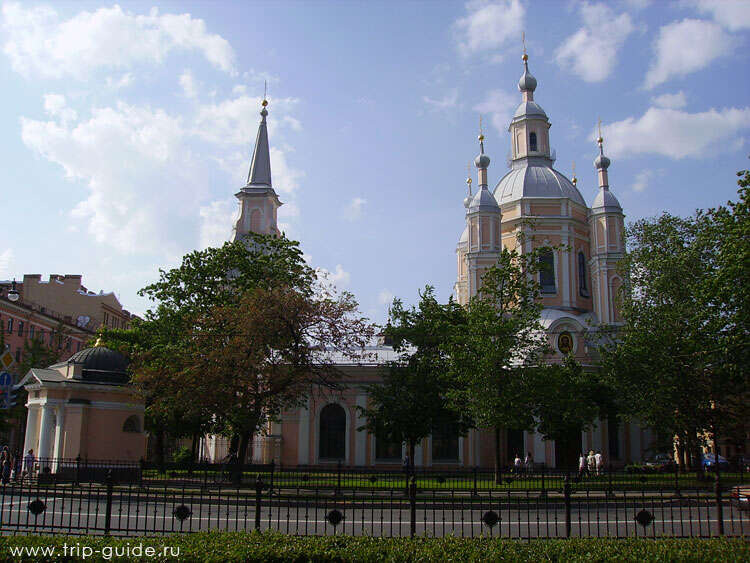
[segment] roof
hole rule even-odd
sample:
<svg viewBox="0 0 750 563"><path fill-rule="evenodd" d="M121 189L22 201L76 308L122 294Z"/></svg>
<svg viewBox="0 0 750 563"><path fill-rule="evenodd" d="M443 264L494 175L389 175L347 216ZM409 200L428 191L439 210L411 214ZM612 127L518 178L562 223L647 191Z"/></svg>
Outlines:
<svg viewBox="0 0 750 563"><path fill-rule="evenodd" d="M261 113L261 120L258 130L247 183L254 185L261 185L272 186L271 177L270 157L268 141L268 136L266 118L268 112L264 107Z"/></svg>
<svg viewBox="0 0 750 563"><path fill-rule="evenodd" d="M595 198L591 208L592 210L598 210L622 212L621 205L617 199L607 187L601 187Z"/></svg>
<svg viewBox="0 0 750 563"><path fill-rule="evenodd" d="M128 383L129 377L127 370L128 361L122 354L102 346L95 346L76 353L67 360L66 364L82 364L82 379L85 381L101 383L122 384Z"/></svg>
<svg viewBox="0 0 750 563"><path fill-rule="evenodd" d="M469 206L469 211L478 209L481 210L494 210L498 209L498 204L495 198L486 187L482 187L474 196Z"/></svg>
<svg viewBox="0 0 750 563"><path fill-rule="evenodd" d="M576 187L562 174L549 166L541 164L529 164L511 170L499 181L494 191L495 199L501 204L525 198L567 198L581 205L586 206L584 199Z"/></svg>
<svg viewBox="0 0 750 563"><path fill-rule="evenodd" d="M514 120L525 116L537 116L542 118L547 119L547 115L540 105L533 101L522 101L517 108L514 114L513 118Z"/></svg>

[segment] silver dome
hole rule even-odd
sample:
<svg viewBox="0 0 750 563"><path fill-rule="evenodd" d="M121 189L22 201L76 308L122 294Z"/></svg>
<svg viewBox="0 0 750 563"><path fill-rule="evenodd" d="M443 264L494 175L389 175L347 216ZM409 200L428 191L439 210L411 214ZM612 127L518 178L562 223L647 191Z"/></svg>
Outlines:
<svg viewBox="0 0 750 563"><path fill-rule="evenodd" d="M520 91L529 91L533 92L537 86L537 81L533 75L528 71L528 67L526 65L524 73L520 79L519 78L518 87Z"/></svg>
<svg viewBox="0 0 750 563"><path fill-rule="evenodd" d="M608 188L601 187L592 205L592 211L614 211L621 212L622 210L620 203Z"/></svg>
<svg viewBox="0 0 750 563"><path fill-rule="evenodd" d="M540 105L533 101L522 101L517 108L514 114L513 118L514 120L525 116L538 116L543 118L548 119L547 115Z"/></svg>
<svg viewBox="0 0 750 563"><path fill-rule="evenodd" d="M488 189L484 188L478 191L474 196L472 201L469 207L469 211L478 210L498 209L498 203Z"/></svg>
<svg viewBox="0 0 750 563"><path fill-rule="evenodd" d="M610 159L602 154L601 154L596 157L596 158L594 162L596 168L598 169L602 169L602 168L606 169L609 167L610 163Z"/></svg>
<svg viewBox="0 0 750 563"><path fill-rule="evenodd" d="M540 165L531 165L517 168L510 171L499 181L494 191L495 198L500 204L525 198L567 198L581 205L586 206L584 199L576 187L565 176L548 166Z"/></svg>

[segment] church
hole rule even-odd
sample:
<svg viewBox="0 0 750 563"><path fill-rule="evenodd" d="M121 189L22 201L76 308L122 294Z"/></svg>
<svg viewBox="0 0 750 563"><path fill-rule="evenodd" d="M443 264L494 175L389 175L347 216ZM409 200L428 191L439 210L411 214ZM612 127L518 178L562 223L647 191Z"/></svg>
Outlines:
<svg viewBox="0 0 750 563"><path fill-rule="evenodd" d="M616 324L621 320L617 296L623 282L615 267L624 252L624 213L608 182L610 159L605 156L603 138L598 138L599 155L595 159L599 190L590 207L579 192L575 176L569 179L553 168L555 158L550 149L550 119L534 97L538 82L529 70L527 54L523 54L523 73L517 85L522 97L509 125L511 152L509 170L491 190L489 183L490 157L484 153L484 135L479 135L479 154L474 161L478 175L476 194L472 192L472 178L467 178L468 194L464 200L465 214L456 250L457 279L453 291L458 302L465 305L479 289L484 271L496 262L503 247L526 252L537 246L554 248L541 254L544 265L539 274L543 305L542 320L553 353L548 361L558 361L571 352L583 366L591 366L595 360L587 336L601 324ZM385 442L358 428L365 424L356 407L367 405L367 386L378 381L395 355L390 347L382 343L363 349L358 362L342 359L337 364L344 376L344 391L315 390L302 408L286 411L278 422L270 424L265 435L254 438L252 451L253 461L298 465L342 464L351 466L380 467L399 466L405 454L403 445ZM613 419L597 421L595 429L581 434L579 449L563 452L534 432L508 429L500 443L505 461L530 451L535 462L550 467L569 466L580 451L599 450L613 466L640 461L652 453L653 432L638 425ZM235 240L251 232L279 235L276 210L282 205L272 185L267 126L268 104L264 101L247 183L236 195L240 208L233 235ZM476 429L461 437L449 428L438 428L416 448L415 465L439 468L489 466L494 464L494 433ZM227 454L227 440L212 435L203 442L201 456L210 460L220 460Z"/></svg>

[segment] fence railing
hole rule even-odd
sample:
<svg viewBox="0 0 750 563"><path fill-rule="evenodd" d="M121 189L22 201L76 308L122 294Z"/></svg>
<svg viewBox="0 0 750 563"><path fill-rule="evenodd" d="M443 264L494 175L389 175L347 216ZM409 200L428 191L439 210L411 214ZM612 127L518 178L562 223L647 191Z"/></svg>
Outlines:
<svg viewBox="0 0 750 563"><path fill-rule="evenodd" d="M565 480L560 490L517 489L472 491L464 489L421 489L413 477L406 489L270 487L261 474L250 486L220 486L213 488L177 487L167 481L158 486L116 482L110 473L102 483L70 483L22 479L8 483L0 490L0 533L144 535L215 530L271 530L300 535L322 535L343 534L382 536L491 536L517 538L600 537L683 537L744 536L750 532L750 513L720 486L713 491L702 489L649 489L615 488L608 490L574 489L572 479Z"/></svg>
<svg viewBox="0 0 750 563"><path fill-rule="evenodd" d="M65 483L103 482L109 472L116 483L137 483L143 485L166 483L180 487L214 488L226 485L252 487L259 475L271 489L322 489L405 490L413 477L420 490L470 492L476 495L483 491L513 490L546 491L561 491L567 477L573 490L607 491L617 489L646 490L679 490L683 489L714 490L714 474L698 472L681 473L674 468L646 473L636 473L606 468L590 473L579 473L544 467L518 471L506 470L496 473L493 469L473 468L438 469L430 467L391 469L349 467L338 464L319 466L285 466L273 464L245 464L241 470L236 463L204 463L184 464L171 462L159 465L143 461L130 461L44 458L35 461L31 467L23 466L24 471L17 470L14 474L43 482ZM747 478L741 467L738 471L723 471L720 477L724 486L744 484Z"/></svg>

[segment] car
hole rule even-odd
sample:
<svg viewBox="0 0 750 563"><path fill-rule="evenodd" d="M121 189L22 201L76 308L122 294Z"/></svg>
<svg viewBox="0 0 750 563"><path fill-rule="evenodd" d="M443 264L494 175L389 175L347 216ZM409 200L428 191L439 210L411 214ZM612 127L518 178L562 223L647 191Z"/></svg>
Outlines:
<svg viewBox="0 0 750 563"><path fill-rule="evenodd" d="M652 458L646 461L644 465L651 470L662 472L669 472L674 471L676 465L673 458L669 454L661 453L662 454L657 454Z"/></svg>
<svg viewBox="0 0 750 563"><path fill-rule="evenodd" d="M740 510L745 511L750 510L750 485L740 485L733 487L730 491L730 502Z"/></svg>
<svg viewBox="0 0 750 563"><path fill-rule="evenodd" d="M701 466L707 470L715 467L716 459L716 455L711 453L707 453L702 455L701 462ZM719 468L721 470L729 470L729 464L727 460L719 454L718 458Z"/></svg>

